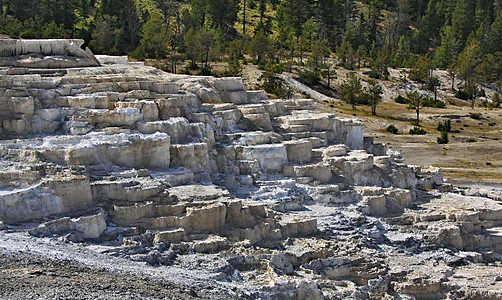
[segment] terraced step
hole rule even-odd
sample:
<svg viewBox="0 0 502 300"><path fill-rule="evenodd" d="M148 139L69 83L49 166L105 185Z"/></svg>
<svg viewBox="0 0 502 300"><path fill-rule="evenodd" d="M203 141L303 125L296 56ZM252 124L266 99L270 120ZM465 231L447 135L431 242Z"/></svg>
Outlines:
<svg viewBox="0 0 502 300"><path fill-rule="evenodd" d="M325 163L315 163L313 164L289 165L284 166L283 172L284 176L296 178L299 177L311 177L318 181L322 183L328 183L332 181L333 177L330 165Z"/></svg>

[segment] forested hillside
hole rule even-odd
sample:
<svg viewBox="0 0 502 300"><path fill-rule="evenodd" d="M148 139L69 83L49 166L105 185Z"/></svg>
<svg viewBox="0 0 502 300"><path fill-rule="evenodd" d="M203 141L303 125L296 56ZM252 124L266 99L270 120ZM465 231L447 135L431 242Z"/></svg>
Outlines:
<svg viewBox="0 0 502 300"><path fill-rule="evenodd" d="M210 61L228 59L230 75L239 73L241 54L249 54L257 64L264 65L268 62L282 63L286 66L300 63L304 66L302 75L306 81L316 81L327 72L326 57L336 54L339 64L350 70L364 65L372 67L372 77L385 78L387 67L409 67L415 70L412 74L416 80L424 80L429 69L436 67L447 69L465 80L472 89L481 81L496 83L502 81L502 0L324 0L198 0L186 1L164 0L0 0L0 33L11 37L32 38L83 38L94 52L108 54L129 54L138 59L151 58L192 61L189 66L210 73Z"/></svg>

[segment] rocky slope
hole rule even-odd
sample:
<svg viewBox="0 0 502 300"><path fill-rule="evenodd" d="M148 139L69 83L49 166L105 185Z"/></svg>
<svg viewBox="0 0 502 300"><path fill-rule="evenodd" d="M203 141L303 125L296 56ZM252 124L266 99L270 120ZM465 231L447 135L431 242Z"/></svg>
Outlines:
<svg viewBox="0 0 502 300"><path fill-rule="evenodd" d="M318 299L400 297L406 299L471 298L488 299L501 298L502 195L495 192L459 189L444 183L439 169L424 169L403 164L400 155L364 136L364 126L360 122L317 111L313 100L269 100L262 91L245 91L241 78L222 78L179 76L136 64L49 69L9 67L0 69L1 140L0 145L0 216L3 240L14 245L47 243L47 238L78 243L99 257L147 263L154 270L185 270L194 281L205 281L240 297L271 299ZM20 243L19 233L26 232L35 237ZM4 252L14 252L17 246L4 246ZM209 294L198 294L208 298L221 297Z"/></svg>

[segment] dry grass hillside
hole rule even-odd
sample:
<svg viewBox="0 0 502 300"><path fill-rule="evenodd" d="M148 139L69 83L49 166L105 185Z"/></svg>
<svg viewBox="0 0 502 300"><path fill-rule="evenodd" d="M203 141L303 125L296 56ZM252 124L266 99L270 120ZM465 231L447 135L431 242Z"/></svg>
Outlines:
<svg viewBox="0 0 502 300"><path fill-rule="evenodd" d="M427 131L427 135L410 135L409 130L415 126L416 113L405 104L398 104L394 100L397 95L406 96L407 87L421 88L419 83L409 81L403 82L403 70L393 69L389 81L379 81L384 87L383 101L377 106L377 116L372 116L369 106L358 105L354 111L350 106L340 101L336 101L334 105L324 104L326 110L334 112L339 115L356 118L364 122L366 135L374 137L376 142L386 143L391 150L401 151L407 164L436 166L442 168L445 178L453 182L467 183L502 184L502 120L502 108L495 109L482 106L480 99L473 110L468 102L455 98L451 86L451 82L447 72L438 70L433 73L441 80L441 86L438 92L438 98L448 104L445 108L423 108L420 113L421 126ZM261 73L254 65L244 65L243 78L248 88L255 88L258 83L258 78ZM441 134L437 129L438 123L447 120L451 120L452 130L449 134L449 143L445 145L438 144L437 139ZM338 69L337 78L331 82L331 86L338 90L350 71ZM398 134L389 134L385 129L391 124L398 128ZM364 70L355 71L364 84L369 78L364 74ZM486 88L487 98L491 99L494 91ZM455 85L463 83L457 79ZM477 119L473 118L476 114L481 116Z"/></svg>

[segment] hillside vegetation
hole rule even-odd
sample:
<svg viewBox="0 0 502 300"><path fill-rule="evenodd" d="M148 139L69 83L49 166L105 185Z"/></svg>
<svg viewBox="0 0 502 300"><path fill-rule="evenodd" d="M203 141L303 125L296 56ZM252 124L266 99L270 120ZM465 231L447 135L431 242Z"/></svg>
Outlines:
<svg viewBox="0 0 502 300"><path fill-rule="evenodd" d="M500 84L502 77L502 10L500 0L366 0L362 1L342 0L287 0L196 0L190 1L156 0L0 0L0 33L11 37L32 38L83 38L95 53L130 54L139 59L149 58L179 60L190 59L190 69L202 68L202 73L210 73L211 61L226 59L230 62L229 75L239 74L239 60L245 52L254 58L253 62L264 65L269 61L303 65L302 74L307 81L315 82L326 75L328 57L336 53L336 63L350 69L365 65L371 66L374 77L387 77L386 67L416 67L413 77L425 81L428 68L437 67L451 70L451 75L465 79L468 97L475 96L480 81ZM310 53L310 59L304 61L305 53Z"/></svg>
<svg viewBox="0 0 502 300"><path fill-rule="evenodd" d="M326 102L326 108L365 119L368 134L392 144L405 154L409 150L410 163L441 165L450 177L500 181L497 169L502 163L499 159L500 114L495 109L500 107L502 84L502 2L497 0L315 0L184 0L0 0L0 35L24 38L81 38L97 54L127 55L173 73L225 76L242 76L247 88L261 88L281 98L306 96L294 92L277 75L283 73L331 97L344 100L350 107ZM438 122L453 121L453 129L446 131L436 129ZM395 136L384 130L392 124L400 131ZM408 134L424 131L424 135Z"/></svg>

